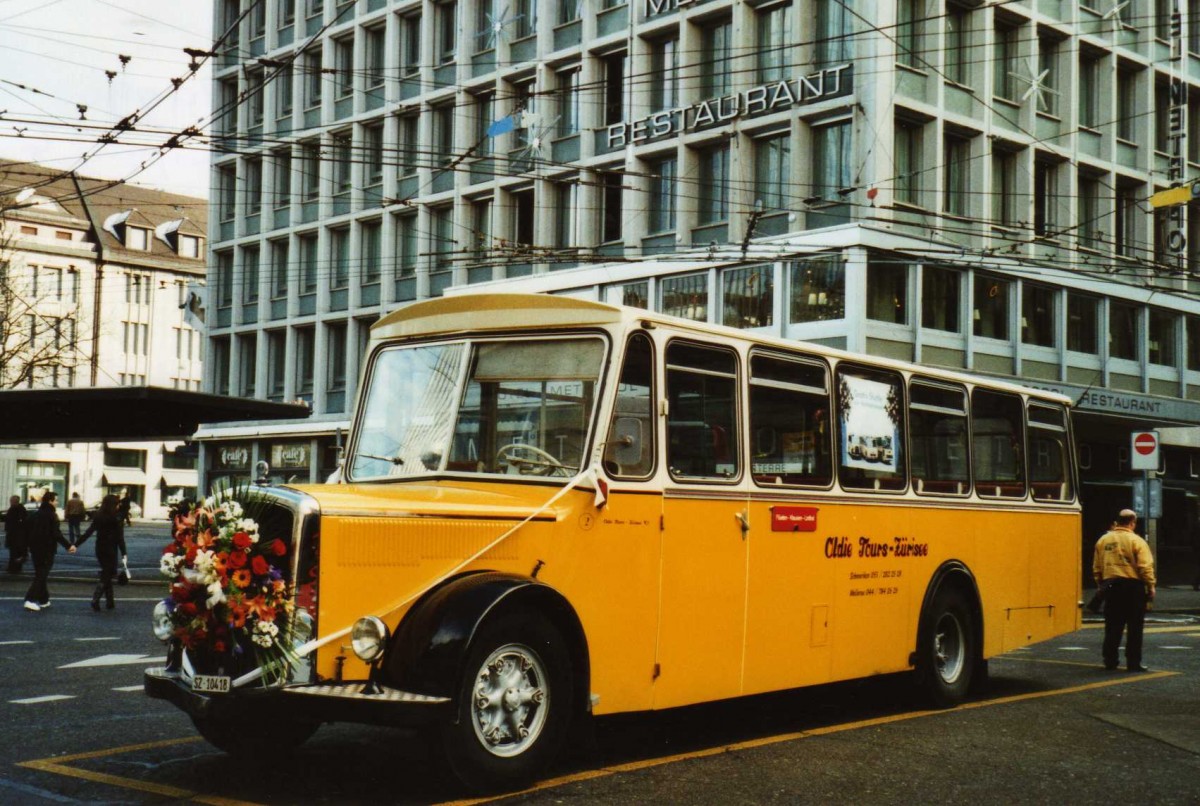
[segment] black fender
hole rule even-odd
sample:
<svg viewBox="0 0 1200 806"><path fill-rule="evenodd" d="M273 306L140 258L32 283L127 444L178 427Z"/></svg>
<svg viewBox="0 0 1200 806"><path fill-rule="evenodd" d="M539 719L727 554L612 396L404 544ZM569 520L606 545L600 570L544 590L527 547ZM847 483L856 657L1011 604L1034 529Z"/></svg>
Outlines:
<svg viewBox="0 0 1200 806"><path fill-rule="evenodd" d="M455 577L426 594L413 605L396 629L381 666L382 680L403 690L455 699L458 695L468 648L482 624L492 615L513 606L527 607L544 615L563 634L572 662L580 709L586 708L590 690L587 645L582 626L574 609L557 590L530 577L496 572L476 572Z"/></svg>
<svg viewBox="0 0 1200 806"><path fill-rule="evenodd" d="M975 630L975 645L979 651L979 660L982 660L983 642L983 616L980 597L976 579L966 564L958 560L948 560L936 569L929 581L922 602L918 618L917 642L909 658L909 665L916 666L917 652L924 637L925 615L939 589L945 584L959 585L970 600Z"/></svg>

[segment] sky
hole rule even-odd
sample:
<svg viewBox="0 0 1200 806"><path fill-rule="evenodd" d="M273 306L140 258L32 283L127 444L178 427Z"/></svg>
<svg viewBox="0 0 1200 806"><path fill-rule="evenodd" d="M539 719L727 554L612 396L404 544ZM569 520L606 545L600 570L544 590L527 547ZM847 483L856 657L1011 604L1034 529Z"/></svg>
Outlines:
<svg viewBox="0 0 1200 806"><path fill-rule="evenodd" d="M202 197L208 197L210 154L202 143L192 141L192 148L159 150L171 135L193 125L208 133L212 73L207 63L192 75L184 48L211 48L212 0L0 0L0 159L28 161L104 179L125 179L139 185ZM137 112L135 131L120 133L116 142L101 144L98 139L111 132L114 124ZM189 77L175 92L170 79Z"/></svg>

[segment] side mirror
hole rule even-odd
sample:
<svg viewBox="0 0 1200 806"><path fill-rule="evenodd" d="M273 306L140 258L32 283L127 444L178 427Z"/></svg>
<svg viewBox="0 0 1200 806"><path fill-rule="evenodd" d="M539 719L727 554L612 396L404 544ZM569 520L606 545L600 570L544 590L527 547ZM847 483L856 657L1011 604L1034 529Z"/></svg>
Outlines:
<svg viewBox="0 0 1200 806"><path fill-rule="evenodd" d="M644 442L642 421L634 417L617 417L613 424L606 452L606 459L622 466L636 466L642 463Z"/></svg>

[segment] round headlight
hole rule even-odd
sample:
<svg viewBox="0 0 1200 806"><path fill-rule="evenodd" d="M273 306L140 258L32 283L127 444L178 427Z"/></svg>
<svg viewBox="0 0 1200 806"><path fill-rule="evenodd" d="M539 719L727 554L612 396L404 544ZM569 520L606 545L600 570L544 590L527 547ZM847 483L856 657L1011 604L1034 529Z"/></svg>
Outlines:
<svg viewBox="0 0 1200 806"><path fill-rule="evenodd" d="M172 637L174 630L168 605L166 601L160 601L154 608L152 616L152 627L155 638L165 642Z"/></svg>
<svg viewBox="0 0 1200 806"><path fill-rule="evenodd" d="M367 616L356 621L351 632L351 641L353 650L356 656L365 662L372 663L383 654L388 638L389 632L387 627L382 620L374 616Z"/></svg>

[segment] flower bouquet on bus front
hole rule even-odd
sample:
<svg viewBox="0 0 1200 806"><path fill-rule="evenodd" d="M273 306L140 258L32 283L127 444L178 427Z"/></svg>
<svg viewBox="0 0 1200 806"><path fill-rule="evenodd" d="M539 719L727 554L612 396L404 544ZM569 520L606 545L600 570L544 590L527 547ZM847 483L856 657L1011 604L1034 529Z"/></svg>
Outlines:
<svg viewBox="0 0 1200 806"><path fill-rule="evenodd" d="M194 664L209 667L228 664L234 668L261 667L265 683L285 681L293 655L292 616L294 605L287 572L288 535L276 536L260 533L259 521L230 495L211 498L174 518L174 541L165 548L159 565L163 576L170 581L169 595L165 602L174 634Z"/></svg>

